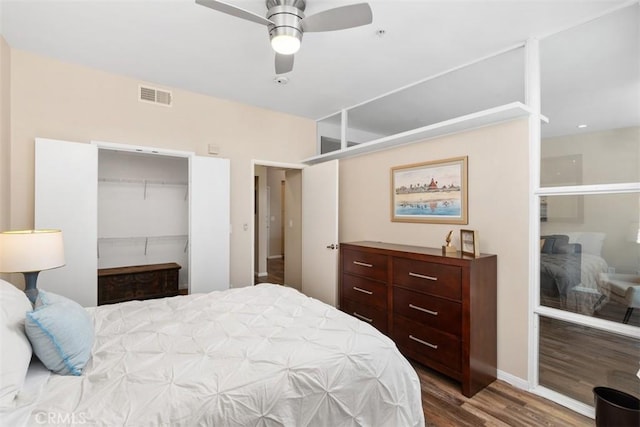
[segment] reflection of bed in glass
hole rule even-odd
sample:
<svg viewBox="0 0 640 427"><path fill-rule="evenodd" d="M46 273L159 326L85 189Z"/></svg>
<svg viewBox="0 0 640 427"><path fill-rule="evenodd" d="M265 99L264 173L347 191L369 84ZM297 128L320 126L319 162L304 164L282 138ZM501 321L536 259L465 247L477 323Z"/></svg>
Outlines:
<svg viewBox="0 0 640 427"><path fill-rule="evenodd" d="M602 244L604 240L604 233L580 232L568 233L541 236L540 281L541 297L544 305L559 305L559 308L566 308L568 294L573 291L579 291L586 294L598 295L598 278L601 272L607 272L608 264L600 255ZM548 304L551 300L554 304Z"/></svg>

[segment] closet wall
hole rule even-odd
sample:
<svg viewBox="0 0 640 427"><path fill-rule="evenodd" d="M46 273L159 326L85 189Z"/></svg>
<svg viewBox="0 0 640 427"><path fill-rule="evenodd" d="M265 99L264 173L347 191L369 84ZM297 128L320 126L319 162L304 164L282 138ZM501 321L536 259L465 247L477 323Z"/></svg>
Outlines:
<svg viewBox="0 0 640 427"><path fill-rule="evenodd" d="M188 159L184 157L176 157L100 149L98 155L98 268L103 268L176 262L181 266L179 280L180 288L184 289L188 288Z"/></svg>

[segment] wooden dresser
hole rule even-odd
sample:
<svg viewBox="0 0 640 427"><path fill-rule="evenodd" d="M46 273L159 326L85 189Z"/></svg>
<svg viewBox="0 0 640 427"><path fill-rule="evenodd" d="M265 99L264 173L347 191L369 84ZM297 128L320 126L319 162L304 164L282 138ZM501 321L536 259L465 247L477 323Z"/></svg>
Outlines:
<svg viewBox="0 0 640 427"><path fill-rule="evenodd" d="M496 379L497 336L496 305L497 259L495 255L483 254L476 258L455 254L443 255L441 249L365 241L340 244L341 264L340 309L372 325L392 338L404 355L461 382L463 395L470 397Z"/></svg>
<svg viewBox="0 0 640 427"><path fill-rule="evenodd" d="M131 300L140 300L174 296L179 294L178 276L181 266L176 263L158 264L98 269L98 305L116 303Z"/></svg>

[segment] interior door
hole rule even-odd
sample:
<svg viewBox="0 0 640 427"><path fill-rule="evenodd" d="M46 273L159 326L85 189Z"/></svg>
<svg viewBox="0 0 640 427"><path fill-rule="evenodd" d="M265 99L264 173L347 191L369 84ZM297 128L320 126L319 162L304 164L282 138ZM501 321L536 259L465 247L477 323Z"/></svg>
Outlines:
<svg viewBox="0 0 640 427"><path fill-rule="evenodd" d="M302 292L309 296L336 307L338 303L338 264L339 260L338 243L338 160L333 160L304 168L302 172Z"/></svg>
<svg viewBox="0 0 640 427"><path fill-rule="evenodd" d="M230 284L230 165L229 159L193 156L190 159L190 180L189 184L190 200L189 226L190 252L190 268L189 293L203 293L219 290L228 289Z"/></svg>
<svg viewBox="0 0 640 427"><path fill-rule="evenodd" d="M39 138L35 140L35 227L62 229L66 263L63 267L40 273L38 280L38 287L67 297L84 306L97 306L97 195L98 149L95 145Z"/></svg>

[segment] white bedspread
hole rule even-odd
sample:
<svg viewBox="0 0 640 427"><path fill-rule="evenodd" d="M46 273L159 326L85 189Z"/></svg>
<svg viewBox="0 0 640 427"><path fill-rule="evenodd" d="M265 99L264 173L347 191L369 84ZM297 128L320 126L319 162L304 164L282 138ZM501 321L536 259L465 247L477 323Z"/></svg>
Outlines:
<svg viewBox="0 0 640 427"><path fill-rule="evenodd" d="M155 426L424 426L419 379L414 370L389 339L367 324L292 289L276 285L263 284L253 287L140 302L136 301L98 307L93 311L96 333L92 359L81 377L51 375L42 398L29 419L29 425L42 425L45 418L57 425Z"/></svg>

